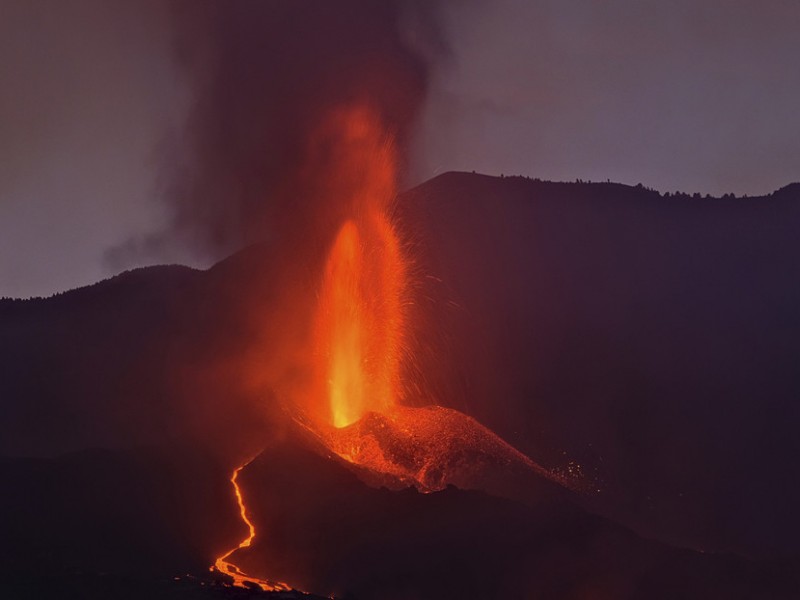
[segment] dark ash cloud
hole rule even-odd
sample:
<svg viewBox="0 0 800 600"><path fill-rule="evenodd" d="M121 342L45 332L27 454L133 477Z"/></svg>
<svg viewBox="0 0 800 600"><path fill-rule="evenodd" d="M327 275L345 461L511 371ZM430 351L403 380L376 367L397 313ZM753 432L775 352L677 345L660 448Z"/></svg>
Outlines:
<svg viewBox="0 0 800 600"><path fill-rule="evenodd" d="M165 230L149 237L134 239L109 251L110 260L123 263L132 253L162 252L171 244L187 245L202 254L220 254L269 235L282 213L314 210L325 198L309 199L313 169L303 163L309 138L327 111L343 105L364 102L375 108L402 152L408 145L413 125L426 97L430 56L444 46L437 33L435 4L404 1L349 0L334 3L311 0L291 1L179 2L174 3L173 21L176 29L176 51L193 84L194 102L183 137L165 168L166 199L173 216Z"/></svg>

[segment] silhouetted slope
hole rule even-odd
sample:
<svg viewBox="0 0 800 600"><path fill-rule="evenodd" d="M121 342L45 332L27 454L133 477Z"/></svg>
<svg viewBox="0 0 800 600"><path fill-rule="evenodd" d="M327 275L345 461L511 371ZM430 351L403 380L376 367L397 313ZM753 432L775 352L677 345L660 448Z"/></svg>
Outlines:
<svg viewBox="0 0 800 600"><path fill-rule="evenodd" d="M408 401L449 405L472 416L544 466L563 466L572 458L600 477L601 492L582 503L649 536L692 547L731 550L760 557L798 555L800 488L792 461L800 454L797 357L800 353L800 185L789 186L768 197L743 199L665 198L653 191L614 184L563 184L448 173L401 195L396 211L412 248L417 276L416 336L411 348L420 389ZM231 492L224 474L284 433L278 393L284 380L303 376L291 370L297 341L306 334L318 276L313 257L325 251L324 242L313 238L306 249L282 247L279 241L246 249L204 272L174 266L143 269L48 299L0 302L0 457L41 456L2 460L2 476L17 488L3 500L0 523L19 554L3 549L14 568L51 551L44 564L74 566L71 556L81 556L100 570L106 548L110 557L124 556L126 543L137 549L136 565L197 565L216 549L217 537L236 535L234 502L199 498L175 530L157 518L178 512L182 495ZM443 518L432 547L449 552L456 521L445 520L451 513L476 524L475 538L498 556L491 567L499 578L518 550L553 565L553 581L571 576L556 569L577 552L588 574L604 565L621 576L655 573L651 590L667 576L636 563L645 541L627 532L600 546L608 557L591 545L595 527L625 531L581 511L576 530L562 519L544 538L538 524L551 516L496 498L451 491L435 497L402 496L347 483L357 505L375 502L422 540L425 528L414 529L413 511L421 510L433 521ZM708 583L715 592L738 583L751 588L772 568L725 558L696 563L696 554L658 549L642 556ZM368 571L336 572L348 563L327 563L330 572L305 571L302 576L372 590L403 579L404 573ZM386 539L353 532L368 516L350 513L344 524L323 531L347 536L345 561L360 560L359 539L374 551ZM177 449L217 466L208 488L200 475L202 464L168 462ZM110 538L80 528L93 521L94 505L116 534ZM115 448L121 463L88 455L52 456L98 447ZM331 504L316 496L327 529L346 493ZM467 548L455 562L477 570L478 555ZM521 539L504 538L491 523L520 532ZM143 445L154 461L131 467L127 460L141 461ZM302 557L309 539L296 539L292 551ZM183 545L195 523L205 532ZM383 528L385 515L374 513L367 521ZM622 558L631 557L637 567L626 574ZM173 536L162 549L152 548L163 536ZM320 561L336 561L319 547ZM208 519L225 519L224 532ZM452 585L440 577L435 590ZM120 523L116 510L133 518ZM428 565L418 581L433 575ZM405 541L392 542L399 553Z"/></svg>
<svg viewBox="0 0 800 600"><path fill-rule="evenodd" d="M126 442L145 443L149 441L153 417L161 414L158 404L169 392L166 371L170 365L170 349L188 326L183 316L190 309L200 273L184 267L155 267L126 273L101 283L44 299L0 301L0 392L6 413L0 438L0 453L21 455L38 455L80 448L86 445L116 446L124 436ZM159 424L160 431L171 426L163 417Z"/></svg>
<svg viewBox="0 0 800 600"><path fill-rule="evenodd" d="M411 489L395 492L367 487L342 463L332 460L292 439L274 442L240 474L240 482L259 535L250 548L237 552L234 558L248 573L276 577L300 588L323 594L365 599L414 598L418 600L536 598L656 599L759 598L790 598L800 583L793 567L752 563L732 556L700 554L645 540L606 520L587 513L563 497L544 496L534 508L478 492L450 488L426 495Z"/></svg>
<svg viewBox="0 0 800 600"><path fill-rule="evenodd" d="M82 573L169 578L189 572L202 572L218 553L235 539L239 521L230 491L228 468L202 449L172 448L167 453L160 449L139 449L124 451L87 450L53 459L27 458L0 458L0 476L5 484L0 500L0 572L22 580L71 576Z"/></svg>
<svg viewBox="0 0 800 600"><path fill-rule="evenodd" d="M238 454L249 440L247 432L260 431L269 414L244 391L240 376L243 357L253 348L253 340L264 334L252 321L252 304L269 303L275 278L271 271L270 253L255 247L205 272L179 267L149 267L126 273L94 285L44 299L0 301L0 397L5 417L0 423L0 456L51 456L83 448L143 445L202 443L217 450Z"/></svg>
<svg viewBox="0 0 800 600"><path fill-rule="evenodd" d="M800 345L800 185L795 184L763 198L722 198L663 197L654 191L615 184L550 183L449 172L403 195L399 210L415 244L420 271L435 278L424 278L421 313L432 349L422 352L423 369L436 400L466 411L542 463L553 465L572 457L600 474L605 491L597 499L614 513L648 532L690 545L758 553L795 553L800 535L800 486L790 462L800 454L800 371L795 367Z"/></svg>

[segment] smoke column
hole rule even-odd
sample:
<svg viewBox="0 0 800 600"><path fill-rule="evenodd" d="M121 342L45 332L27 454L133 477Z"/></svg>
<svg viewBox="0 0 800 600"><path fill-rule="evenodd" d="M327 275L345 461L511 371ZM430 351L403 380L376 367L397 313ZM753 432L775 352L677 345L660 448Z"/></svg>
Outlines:
<svg viewBox="0 0 800 600"><path fill-rule="evenodd" d="M424 101L427 88L429 56L443 45L437 34L434 3L356 0L332 3L309 0L291 1L188 2L176 0L172 6L177 58L188 75L195 95L183 136L175 141L171 161L164 167L165 197L171 216L166 228L152 235L129 240L109 251L109 257L122 263L138 254L160 251L172 244L191 247L198 256L218 257L245 244L264 239L277 232L292 228L333 202L318 195L329 155L317 153L320 163L309 162L308 143L329 110L358 103L368 103L394 138L401 158L406 154L414 122Z"/></svg>

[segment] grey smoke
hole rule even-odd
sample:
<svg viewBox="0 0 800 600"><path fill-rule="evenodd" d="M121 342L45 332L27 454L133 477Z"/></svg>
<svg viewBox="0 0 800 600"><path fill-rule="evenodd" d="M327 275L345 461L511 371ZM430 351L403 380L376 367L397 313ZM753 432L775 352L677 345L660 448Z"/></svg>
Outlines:
<svg viewBox="0 0 800 600"><path fill-rule="evenodd" d="M0 0L0 296L46 294L91 282L130 266L170 260L204 265L247 242L269 234L279 214L309 208L280 186L297 162L298 145L319 107L357 93L375 93L410 152L409 185L446 170L457 169L564 180L587 179L641 183L666 191L763 194L800 178L800 73L795 64L800 52L800 5L793 0L757 4L747 0L677 1L611 0L601 3L554 0L335 2L145 0L133 3L122 0Z"/></svg>

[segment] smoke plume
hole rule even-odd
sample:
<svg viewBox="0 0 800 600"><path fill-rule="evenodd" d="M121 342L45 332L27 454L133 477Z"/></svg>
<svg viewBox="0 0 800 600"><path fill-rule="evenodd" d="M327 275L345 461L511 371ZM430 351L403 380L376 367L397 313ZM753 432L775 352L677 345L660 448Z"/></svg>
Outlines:
<svg viewBox="0 0 800 600"><path fill-rule="evenodd" d="M189 76L195 99L182 138L175 144L164 175L166 198L172 215L167 228L147 238L130 240L108 252L109 259L118 263L138 254L161 254L173 244L187 246L200 256L214 258L239 246L269 237L287 215L304 215L321 209L326 199L318 197L325 165L309 164L308 141L332 109L355 104L370 106L394 140L402 158L409 141L411 128L424 100L428 82L428 60L444 46L437 32L434 3L394 0L382 2L351 0L333 3L310 0L202 2L177 0L172 10L177 58Z"/></svg>

